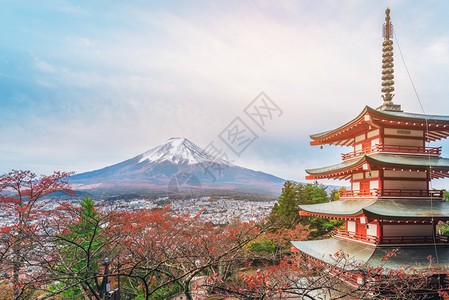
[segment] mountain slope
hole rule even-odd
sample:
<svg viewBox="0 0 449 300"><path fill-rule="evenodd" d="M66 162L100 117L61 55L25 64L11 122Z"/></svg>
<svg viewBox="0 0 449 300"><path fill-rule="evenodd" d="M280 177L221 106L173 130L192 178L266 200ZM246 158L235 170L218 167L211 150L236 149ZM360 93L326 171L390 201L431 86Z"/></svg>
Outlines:
<svg viewBox="0 0 449 300"><path fill-rule="evenodd" d="M285 180L269 174L252 170L227 163L223 160L207 153L202 149L187 139L183 138L171 138L165 143L128 160L101 169L72 176L69 181L76 190L88 190L92 192L130 192L134 191L145 192L149 191L168 192L176 192L198 190L204 191L223 190L246 192L252 192L278 195Z"/></svg>

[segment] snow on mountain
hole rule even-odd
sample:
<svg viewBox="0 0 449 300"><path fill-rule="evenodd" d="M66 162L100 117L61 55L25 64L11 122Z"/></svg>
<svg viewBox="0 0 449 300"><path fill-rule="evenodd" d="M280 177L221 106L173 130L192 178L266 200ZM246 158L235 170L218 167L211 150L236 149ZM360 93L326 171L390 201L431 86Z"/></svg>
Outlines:
<svg viewBox="0 0 449 300"><path fill-rule="evenodd" d="M93 171L73 175L69 180L76 189L102 193L141 191L168 191L175 182L178 186L188 183L184 178L189 178L195 181L202 191L211 190L221 190L244 191L275 194L279 193L285 180L275 176L261 172L248 169L234 165L204 150L185 138L172 138L161 145L127 160Z"/></svg>
<svg viewBox="0 0 449 300"><path fill-rule="evenodd" d="M177 137L179 138L170 138L167 142L148 151L140 155L139 163L146 161L150 163L159 163L166 161L176 164L187 164L189 165L198 164L206 162L216 162L225 164L225 162L217 157L211 155L187 139Z"/></svg>

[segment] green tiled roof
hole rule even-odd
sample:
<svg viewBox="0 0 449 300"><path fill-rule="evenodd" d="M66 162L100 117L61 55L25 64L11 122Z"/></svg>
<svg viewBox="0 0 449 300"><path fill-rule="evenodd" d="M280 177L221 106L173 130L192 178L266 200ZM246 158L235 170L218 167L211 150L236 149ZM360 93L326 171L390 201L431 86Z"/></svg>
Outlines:
<svg viewBox="0 0 449 300"><path fill-rule="evenodd" d="M380 153L372 156L368 156L367 161L379 164L394 165L408 167L427 167L431 166L433 168L438 168L449 169L449 158L434 157L424 156L418 156L400 155L384 154Z"/></svg>
<svg viewBox="0 0 449 300"><path fill-rule="evenodd" d="M363 214L370 216L387 218L404 219L410 218L417 219L426 219L435 218L439 220L449 220L449 202L438 200L415 200L393 199L383 200L376 199L372 200L341 200L330 202L311 205L301 205L298 207L307 212L322 215L328 215L344 217L351 217Z"/></svg>
<svg viewBox="0 0 449 300"><path fill-rule="evenodd" d="M360 159L356 160L348 161L333 165L319 168L312 169L308 169L304 170L309 174L311 175L326 174L331 173L351 168L360 164L364 162L366 158L362 157Z"/></svg>
<svg viewBox="0 0 449 300"><path fill-rule="evenodd" d="M411 113L404 112L388 111L377 111L376 109L376 114L379 115L384 115L391 116L395 117L399 119L403 119L421 121L425 121L426 119L430 121L437 122L446 123L444 122L449 122L449 116L437 115L430 115Z"/></svg>
<svg viewBox="0 0 449 300"><path fill-rule="evenodd" d="M427 258L430 254L434 258L438 257L438 262L433 262L433 267L443 267L447 268L449 264L449 246L398 246L376 247L348 241L336 238L331 239L307 241L295 241L291 242L295 248L310 256L330 264L335 265L336 261L334 254L341 251L349 255L349 259L354 260L357 262L366 263L373 267L382 266L385 270L386 268L393 269L405 266L409 266L416 269L421 270L429 268L429 259ZM394 249L398 249L396 256L392 256L387 260L380 260ZM351 267L336 264L337 267L343 267L347 270L351 270ZM355 266L357 264L349 264Z"/></svg>
<svg viewBox="0 0 449 300"><path fill-rule="evenodd" d="M334 255L338 252L343 250L347 254L349 254L351 259L364 263L370 260L376 248L372 246L369 246L354 242L350 242L336 238L332 238L332 239L304 241L293 241L291 242L294 247L304 253L310 256L323 261L332 265L336 265L339 267L344 267L337 264L338 259ZM347 269L347 265L345 269Z"/></svg>
<svg viewBox="0 0 449 300"><path fill-rule="evenodd" d="M339 164L313 169L307 169L306 172L311 175L318 175L331 173L340 171L354 167L361 164L366 161L373 164L384 166L396 166L400 168L426 168L430 167L438 169L445 169L449 170L449 158L421 156L385 154L380 153L369 156L365 155L356 160L348 161Z"/></svg>
<svg viewBox="0 0 449 300"><path fill-rule="evenodd" d="M398 200L377 200L376 202L366 208L366 213L376 216L403 218L415 218L426 219L430 218L445 219L449 219L449 202L438 200Z"/></svg>
<svg viewBox="0 0 449 300"><path fill-rule="evenodd" d="M347 217L360 215L363 213L363 209L371 205L376 202L376 199L372 200L342 200L330 202L316 204L310 205L301 205L299 206L302 210L313 213L323 215L343 216Z"/></svg>

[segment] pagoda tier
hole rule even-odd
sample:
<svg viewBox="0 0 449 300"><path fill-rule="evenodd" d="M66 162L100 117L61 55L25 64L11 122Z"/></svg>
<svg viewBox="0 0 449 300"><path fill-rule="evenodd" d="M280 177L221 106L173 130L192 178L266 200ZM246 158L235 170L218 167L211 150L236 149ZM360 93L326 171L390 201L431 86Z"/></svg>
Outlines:
<svg viewBox="0 0 449 300"><path fill-rule="evenodd" d="M441 116L417 114L398 111L387 111L375 110L367 105L357 117L343 125L335 129L309 136L312 138L311 145L321 145L328 144L332 145L353 146L361 139L361 135L368 134L367 139L378 138L383 140L386 138L386 143L380 144L394 144L393 138L421 139L429 142L449 137L449 116ZM424 145L410 145L417 147L424 147Z"/></svg>
<svg viewBox="0 0 449 300"><path fill-rule="evenodd" d="M442 244L449 244L449 237L437 234L436 226L439 221L449 221L449 202L438 200L431 201L425 200L395 199L359 199L357 200L343 200L312 205L300 205L300 216L313 216L344 220L346 222L345 230L340 230L336 232L336 238L338 238L368 245L407 245Z"/></svg>
<svg viewBox="0 0 449 300"><path fill-rule="evenodd" d="M449 202L443 201L437 201L393 199L384 200L376 199L367 199L365 200L343 200L312 205L300 205L301 211L300 216L313 216L344 220L346 224L345 230L340 230L336 232L336 238L342 239L369 245L407 245L442 244L449 245L449 237L437 234L435 226L441 221L449 221Z"/></svg>
<svg viewBox="0 0 449 300"><path fill-rule="evenodd" d="M340 200L312 205L300 205L300 215L304 217L321 217L345 220L345 228L334 231L334 238L321 240L292 242L296 250L316 259L330 263L333 269L339 268L330 261L333 254L341 251L362 263L389 268L405 266L426 270L429 266L429 255L437 258L434 267L439 265L447 267L449 263L449 236L441 235L438 231L438 222L449 221L449 202L443 201L443 192L430 189L430 180L449 177L449 159L440 157L442 147L427 147L426 143L449 137L449 116L433 116L403 112L400 105L393 103L394 83L392 30L389 13L387 8L382 53L382 92L383 104L376 109L366 106L356 118L335 129L312 135L311 145L333 145L352 146L354 151L343 154L341 163L325 167L306 170L308 180L329 179L350 180L351 190L340 192ZM394 249L398 249L396 255L389 258L385 265L379 260ZM433 274L444 274L444 271L434 269Z"/></svg>
<svg viewBox="0 0 449 300"><path fill-rule="evenodd" d="M370 176L368 173L366 177L374 178L374 175L381 176L381 174L372 172L376 170L388 170L404 172L396 176L389 173L392 176L404 178L423 178L427 180L425 174L418 175L415 173L430 173L430 179L444 178L449 177L449 159L438 157L417 157L400 155L384 154L380 153L369 156L365 155L355 160L347 161L342 163L320 168L305 170L310 175L305 178L310 180L319 179L351 179L352 175L362 172L372 173Z"/></svg>
<svg viewBox="0 0 449 300"><path fill-rule="evenodd" d="M398 199L390 199L386 200L380 199L364 199L360 200L343 200L310 205L300 205L302 215L328 217L330 216L336 219L341 219L368 218L368 220L372 220L376 219L381 220L396 220L409 223L416 221L422 222L428 222L432 220L437 221L449 221L449 202L443 201L432 201L420 200L410 201Z"/></svg>
<svg viewBox="0 0 449 300"><path fill-rule="evenodd" d="M336 264L334 254L344 249L344 253L357 262L366 263L373 267L380 267L384 270L395 269L407 266L411 266L415 269L425 271L429 269L429 255L432 257L438 257L438 261L433 262L433 266L437 268L446 269L449 264L449 245L438 245L434 247L424 246L396 246L374 247L358 243L355 243L340 239L334 238L332 239L295 242L291 242L295 248L305 254L311 257L325 262L332 266ZM382 260L389 252L396 251L396 255L392 256L387 260Z"/></svg>
<svg viewBox="0 0 449 300"><path fill-rule="evenodd" d="M412 198L416 197L434 199L443 197L443 192L429 189L429 180L434 179L445 178L449 177L449 159L447 158L388 154L378 153L380 154L364 155L356 159L342 162L342 163L326 167L305 170L309 175L305 178L314 180L321 179L329 179L350 180L351 188L349 191L340 191L340 199L361 198L387 198L391 197L396 198L401 197Z"/></svg>

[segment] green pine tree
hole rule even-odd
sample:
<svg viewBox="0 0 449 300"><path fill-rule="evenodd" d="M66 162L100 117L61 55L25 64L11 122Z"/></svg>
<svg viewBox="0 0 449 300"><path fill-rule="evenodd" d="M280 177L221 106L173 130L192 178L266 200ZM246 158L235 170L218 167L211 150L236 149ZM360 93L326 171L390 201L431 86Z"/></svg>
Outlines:
<svg viewBox="0 0 449 300"><path fill-rule="evenodd" d="M72 223L67 225L65 230L56 237L56 243L59 248L60 261L56 269L59 278L58 283L54 286L54 290L65 290L61 295L70 299L82 299L85 291L94 292L101 297L103 296L104 287L102 285L102 278L100 277L101 267L107 254L106 243L102 236L101 219L100 213L94 209L95 201L91 198L87 196L79 203L80 207L76 211L77 220Z"/></svg>
<svg viewBox="0 0 449 300"><path fill-rule="evenodd" d="M329 197L326 191L327 187L315 181L313 184L303 184L286 181L282 190L282 192L278 199L278 203L275 204L270 215L270 220L278 226L282 228L290 229L295 227L300 223L303 225L309 225L312 230L311 236L315 237L323 235L330 232L336 227L341 226L341 221L334 220L318 217L300 217L299 212L300 210L299 205L306 205L327 202L331 200L335 200L335 193Z"/></svg>
<svg viewBox="0 0 449 300"><path fill-rule="evenodd" d="M282 192L278 199L278 203L276 203L271 212L270 219L282 228L294 228L299 222L299 209L297 201L298 197L298 193L299 189L298 184L290 181L285 181L283 189L282 187Z"/></svg>

